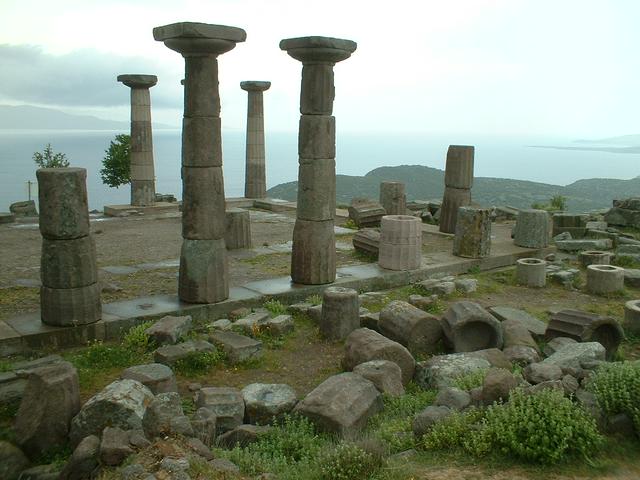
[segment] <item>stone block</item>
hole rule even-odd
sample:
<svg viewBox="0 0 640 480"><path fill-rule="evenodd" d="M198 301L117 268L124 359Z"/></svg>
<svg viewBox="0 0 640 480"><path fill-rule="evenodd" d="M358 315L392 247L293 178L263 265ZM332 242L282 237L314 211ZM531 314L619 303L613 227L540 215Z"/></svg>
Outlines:
<svg viewBox="0 0 640 480"><path fill-rule="evenodd" d="M478 370L488 370L491 366L490 362L484 358L470 353L455 353L457 354L440 355L434 356L425 361L417 363L414 377L414 381L420 386L425 389L446 387L453 386L454 382L460 377L474 372Z"/></svg>
<svg viewBox="0 0 640 480"><path fill-rule="evenodd" d="M585 363L597 361L601 361L605 360L606 350L599 342L586 342L584 343L572 343L566 344L542 362L554 364L564 369L569 368L582 368Z"/></svg>
<svg viewBox="0 0 640 480"><path fill-rule="evenodd" d="M550 221L549 214L543 210L528 209L530 210L521 210L518 214L514 231L514 244L521 247L530 248L545 248L549 245L550 235Z"/></svg>
<svg viewBox="0 0 640 480"><path fill-rule="evenodd" d="M301 159L334 159L336 155L335 144L335 117L327 115L301 115L299 123L298 146L298 154Z"/></svg>
<svg viewBox="0 0 640 480"><path fill-rule="evenodd" d="M624 327L627 333L638 336L640 335L640 300L632 300L625 303L624 312Z"/></svg>
<svg viewBox="0 0 640 480"><path fill-rule="evenodd" d="M578 252L584 250L606 250L611 249L613 245L612 240L608 239L583 239L575 240L572 239L568 240L555 240L554 242L558 250L570 252Z"/></svg>
<svg viewBox="0 0 640 480"><path fill-rule="evenodd" d="M248 210L236 208L226 210L225 236L224 237L227 250L244 249L252 248L251 227L250 215Z"/></svg>
<svg viewBox="0 0 640 480"><path fill-rule="evenodd" d="M409 215L384 215L381 220L381 224L380 241L384 243L395 245L400 245L421 246L422 236L422 223L420 219Z"/></svg>
<svg viewBox="0 0 640 480"><path fill-rule="evenodd" d="M480 258L489 257L491 250L491 221L490 210L486 209L471 207L460 207L457 217L453 247L453 255L467 258Z"/></svg>
<svg viewBox="0 0 640 480"><path fill-rule="evenodd" d="M168 366L174 365L177 361L182 360L192 355L205 352L216 352L216 347L207 341L199 340L191 340L186 342L180 343L173 345L166 345L157 349L154 353L154 361Z"/></svg>
<svg viewBox="0 0 640 480"><path fill-rule="evenodd" d="M386 215L385 209L379 204L369 199L368 201L354 204L352 200L352 205L348 207L349 218L355 223L358 228L375 227L380 225L382 217Z"/></svg>
<svg viewBox="0 0 640 480"><path fill-rule="evenodd" d="M34 200L29 200L25 201L21 201L10 204L9 209L12 214L17 217L31 217L38 216L36 205Z"/></svg>
<svg viewBox="0 0 640 480"><path fill-rule="evenodd" d="M297 218L302 220L313 221L322 221L333 220L335 216L336 200L335 159L331 159L301 160L298 173Z"/></svg>
<svg viewBox="0 0 640 480"><path fill-rule="evenodd" d="M278 420L291 411L295 406L297 402L297 396L294 390L289 386L285 384L272 384L254 383L246 386L242 390L242 395L244 400L246 417L249 423L263 425L268 425L272 424L274 420Z"/></svg>
<svg viewBox="0 0 640 480"><path fill-rule="evenodd" d="M332 340L343 340L353 331L359 328L360 325L358 292L354 289L339 287L329 287L324 290L321 315L319 325L321 335L325 338Z"/></svg>
<svg viewBox="0 0 640 480"><path fill-rule="evenodd" d="M190 315L182 316L171 316L169 315L162 318L144 331L157 345L171 344L175 344L191 330L192 324L192 319Z"/></svg>
<svg viewBox="0 0 640 480"><path fill-rule="evenodd" d="M226 249L224 239L214 240L193 240L185 239L182 245L180 263L178 292L181 300L191 303L215 303L227 299L229 295L228 272L228 265Z"/></svg>
<svg viewBox="0 0 640 480"><path fill-rule="evenodd" d="M121 375L121 379L130 379L138 381L147 387L155 395L160 393L177 392L178 390L176 379L174 374L170 367L159 363L150 363L152 364L136 365L128 368L123 371Z"/></svg>
<svg viewBox="0 0 640 480"><path fill-rule="evenodd" d="M297 219L294 227L291 272L292 281L296 283L313 285L330 283L334 281L336 276L336 256L334 226L334 220L328 220L319 222Z"/></svg>
<svg viewBox="0 0 640 480"><path fill-rule="evenodd" d="M423 311L404 301L392 301L381 310L378 325L379 331L388 338L398 342L406 347L413 354L432 354L439 348L439 344L442 339L442 328L438 319L434 316Z"/></svg>
<svg viewBox="0 0 640 480"><path fill-rule="evenodd" d="M399 366L394 362L386 360L372 360L358 365L353 369L353 372L372 382L381 393L396 397L404 394L405 390L402 381L402 372Z"/></svg>
<svg viewBox="0 0 640 480"><path fill-rule="evenodd" d="M292 315L279 315L275 317L267 319L263 324L263 328L273 336L280 336L292 333L295 327Z"/></svg>
<svg viewBox="0 0 640 480"><path fill-rule="evenodd" d="M490 313L499 320L502 321L510 320L519 322L526 327L530 334L535 338L542 338L545 334L547 325L542 321L523 310L516 309L511 307L499 306L489 308Z"/></svg>
<svg viewBox="0 0 640 480"><path fill-rule="evenodd" d="M262 342L236 333L231 331L216 331L209 336L210 340L224 351L229 361L233 364L240 363L255 358L260 358L263 354Z"/></svg>
<svg viewBox="0 0 640 480"><path fill-rule="evenodd" d="M83 287L95 284L98 280L95 243L91 235L75 239L65 240L50 240L43 237L41 259L41 280L43 285L50 288L62 289Z"/></svg>
<svg viewBox="0 0 640 480"><path fill-rule="evenodd" d="M43 237L54 240L78 238L89 235L89 220L86 183L86 170L82 168L47 168L37 170L40 217L39 227Z"/></svg>
<svg viewBox="0 0 640 480"><path fill-rule="evenodd" d="M224 185L222 167L205 167L201 168L191 167L182 167L183 190L182 217L182 237L191 240L211 240L224 238L226 217L225 212L225 206Z"/></svg>
<svg viewBox="0 0 640 480"><path fill-rule="evenodd" d="M233 429L243 423L245 412L245 403L241 391L235 388L221 387L204 387L196 395L195 403L197 408L207 408L217 416L217 433L220 434Z"/></svg>
<svg viewBox="0 0 640 480"><path fill-rule="evenodd" d="M42 286L40 290L41 318L43 323L55 326L73 326L93 323L99 321L102 314L100 294L102 289L98 282L92 285L76 288L71 288L59 289Z"/></svg>

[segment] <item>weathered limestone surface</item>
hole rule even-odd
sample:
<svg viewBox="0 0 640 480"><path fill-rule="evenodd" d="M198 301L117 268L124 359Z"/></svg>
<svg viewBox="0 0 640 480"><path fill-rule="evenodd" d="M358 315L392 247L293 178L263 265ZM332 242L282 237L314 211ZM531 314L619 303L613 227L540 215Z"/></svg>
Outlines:
<svg viewBox="0 0 640 480"><path fill-rule="evenodd" d="M519 246L527 248L544 248L548 246L550 237L550 223L549 214L543 210L538 210L531 209L527 210L521 210L518 215L514 231L514 243Z"/></svg>
<svg viewBox="0 0 640 480"><path fill-rule="evenodd" d="M131 138L130 153L131 175L131 205L138 206L152 205L155 201L155 181L153 151L150 94L149 89L157 84L157 77L153 75L129 74L124 74L117 77L118 81L131 88Z"/></svg>
<svg viewBox="0 0 640 480"><path fill-rule="evenodd" d="M225 217L224 183L222 171L220 101L218 86L218 56L234 48L237 43L246 40L246 32L240 28L191 22L182 22L154 28L153 33L155 40L164 42L165 46L182 54L185 59L185 97L183 128L182 168L183 188L183 236L184 240L181 256L179 278L179 297L187 303L216 303L229 297L227 261L224 237Z"/></svg>
<svg viewBox="0 0 640 480"><path fill-rule="evenodd" d="M633 335L640 335L640 300L632 300L625 303L624 312L624 327L627 332Z"/></svg>
<svg viewBox="0 0 640 480"><path fill-rule="evenodd" d="M453 254L457 256L468 258L483 258L489 256L491 251L491 214L490 209L477 208L473 207L460 207L458 211L455 232L453 247Z"/></svg>
<svg viewBox="0 0 640 480"><path fill-rule="evenodd" d="M145 330L145 334L149 336L157 345L172 344L176 343L189 332L192 326L192 319L190 315L182 316L173 316L169 315L162 318Z"/></svg>
<svg viewBox="0 0 640 480"><path fill-rule="evenodd" d="M516 282L520 285L539 288L546 286L546 261L535 258L524 258L516 260Z"/></svg>
<svg viewBox="0 0 640 480"><path fill-rule="evenodd" d="M303 37L282 40L279 47L303 64L300 100L300 117L298 146L299 156L298 205L296 223L294 230L291 275L294 283L311 284L321 284L334 282L336 274L336 263L335 238L333 232L335 212L335 119L332 115L335 92L333 69L335 63L345 60L356 50L357 44L349 40L321 37Z"/></svg>
<svg viewBox="0 0 640 480"><path fill-rule="evenodd" d="M245 386L242 390L242 394L245 404L245 411L247 419L251 423L257 423L263 425L268 425L272 423L274 419L278 419L293 409L297 402L297 397L295 391L289 386L285 384L269 384L256 383Z"/></svg>
<svg viewBox="0 0 640 480"><path fill-rule="evenodd" d="M51 288L65 289L82 287L96 283L98 279L95 242L92 236L88 235L83 237L67 240L51 240L43 237L41 259L41 278L42 284Z"/></svg>
<svg viewBox="0 0 640 480"><path fill-rule="evenodd" d="M386 215L385 209L378 203L372 200L362 199L353 199L348 209L350 219L355 223L358 228L371 227L376 227L380 225L382 217Z"/></svg>
<svg viewBox="0 0 640 480"><path fill-rule="evenodd" d="M474 146L468 146L450 145L448 150L445 171L445 190L443 198L442 207L440 211L440 231L446 233L455 233L458 211L460 207L471 205L471 189L473 184L474 154Z"/></svg>
<svg viewBox="0 0 640 480"><path fill-rule="evenodd" d="M360 308L359 301L358 292L354 289L339 287L327 287L323 293L322 311L319 325L320 333L325 338L333 340L343 340L353 331L359 328L360 324L359 309Z"/></svg>
<svg viewBox="0 0 640 480"><path fill-rule="evenodd" d="M455 352L471 352L491 348L501 348L503 343L502 329L499 321L479 305L473 302L466 301L454 302L445 313L442 319L442 326L445 336L452 345Z"/></svg>
<svg viewBox="0 0 640 480"><path fill-rule="evenodd" d="M380 203L385 210L387 215L405 215L407 211L405 189L405 184L401 182L384 181L380 185Z"/></svg>
<svg viewBox="0 0 640 480"><path fill-rule="evenodd" d="M433 354L438 348L438 344L442 338L442 328L438 318L403 301L392 301L381 310L378 327L381 334L405 346L413 354Z"/></svg>
<svg viewBox="0 0 640 480"><path fill-rule="evenodd" d="M230 250L241 249L248 249L252 247L250 214L248 210L237 208L233 208L226 211L226 217L225 240L226 248Z"/></svg>
<svg viewBox="0 0 640 480"><path fill-rule="evenodd" d="M264 117L263 96L263 92L270 88L272 82L264 81L244 81L239 84L242 89L248 92L247 122L246 137L246 156L245 179L245 198L262 198L266 197L266 177L265 154Z"/></svg>
<svg viewBox="0 0 640 480"><path fill-rule="evenodd" d="M605 215L604 219L609 225L624 226L629 226L637 228L640 228L640 198L630 198L623 200L613 200L613 208Z"/></svg>
<svg viewBox="0 0 640 480"><path fill-rule="evenodd" d="M400 368L396 363L386 360L372 360L358 365L353 369L353 372L365 378L373 383L380 392L392 396L400 396L404 394L405 390L402 381L402 372Z"/></svg>
<svg viewBox="0 0 640 480"><path fill-rule="evenodd" d="M200 408L205 407L215 414L217 418L217 432L220 433L230 430L242 424L245 413L245 403L241 391L235 388L221 387L207 387L200 390L196 396L196 407Z"/></svg>
<svg viewBox="0 0 640 480"><path fill-rule="evenodd" d="M357 231L354 235L352 242L355 249L377 257L379 253L380 235L379 230L366 228Z"/></svg>
<svg viewBox="0 0 640 480"><path fill-rule="evenodd" d="M414 377L414 381L420 386L425 389L452 386L455 381L461 376L471 373L477 370L489 369L491 365L489 361L479 356L475 356L470 353L455 353L457 354L441 355L434 356L423 362L417 362Z"/></svg>
<svg viewBox="0 0 640 480"><path fill-rule="evenodd" d="M382 217L378 263L383 268L394 270L413 270L420 267L422 258L422 224L420 219L416 217L405 215L387 215Z"/></svg>
<svg viewBox="0 0 640 480"><path fill-rule="evenodd" d="M587 281L586 288L590 293L599 294L604 294L618 292L624 289L624 269L622 268L610 265L589 265L587 268Z"/></svg>
<svg viewBox="0 0 640 480"><path fill-rule="evenodd" d="M123 371L121 375L121 379L130 379L135 380L141 383L151 390L154 395L161 393L174 392L178 391L176 379L174 374L170 367L159 363L150 363L152 364L136 365L128 368Z"/></svg>
<svg viewBox="0 0 640 480"><path fill-rule="evenodd" d="M439 213L439 227L441 232L454 234L457 220L457 214L460 207L471 205L471 189L459 189L446 186L443 197L442 206L438 213Z"/></svg>
<svg viewBox="0 0 640 480"><path fill-rule="evenodd" d="M571 338L579 342L597 342L604 346L608 358L612 358L617 350L621 342L624 338L624 333L618 322L613 318L576 310L563 310L552 315L546 330L546 338L549 340L558 337L564 337Z"/></svg>

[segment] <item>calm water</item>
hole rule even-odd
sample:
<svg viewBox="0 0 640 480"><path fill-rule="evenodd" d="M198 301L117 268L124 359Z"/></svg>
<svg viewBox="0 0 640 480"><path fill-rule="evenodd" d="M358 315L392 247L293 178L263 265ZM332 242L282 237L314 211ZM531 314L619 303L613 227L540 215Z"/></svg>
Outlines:
<svg viewBox="0 0 640 480"><path fill-rule="evenodd" d="M337 156L337 173L352 175L363 175L376 167L409 164L420 164L443 169L448 144L471 144L476 146L475 172L477 176L512 178L564 185L583 178L603 177L612 178L630 178L640 175L640 155L530 148L526 145L571 145L571 139L547 137L503 137L440 135L359 135L338 133ZM73 166L85 167L88 171L88 186L90 209L101 209L104 205L129 203L129 187L109 188L102 184L99 173L104 152L118 131L0 131L0 211L7 211L10 203L27 199L27 181L35 181L35 165L32 159L33 152L42 151L47 143L51 143L54 151L65 153ZM158 192L174 194L181 198L180 165L180 131L156 130L154 134L154 150ZM267 133L267 179L268 187L297 179L297 133ZM244 191L244 132L228 131L223 136L225 186L227 196L242 196Z"/></svg>

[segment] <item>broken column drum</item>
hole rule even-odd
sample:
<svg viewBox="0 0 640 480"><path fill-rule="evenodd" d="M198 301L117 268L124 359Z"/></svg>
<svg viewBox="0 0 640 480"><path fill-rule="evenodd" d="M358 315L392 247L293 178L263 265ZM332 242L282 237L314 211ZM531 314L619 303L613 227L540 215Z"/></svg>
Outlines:
<svg viewBox="0 0 640 480"><path fill-rule="evenodd" d="M627 332L631 334L636 336L640 335L640 300L632 300L627 302L626 303L624 309L624 327Z"/></svg>
<svg viewBox="0 0 640 480"><path fill-rule="evenodd" d="M416 217L404 215L389 215L382 217L381 228L378 263L380 267L391 270L414 270L420 267L422 258L422 223L420 219Z"/></svg>
<svg viewBox="0 0 640 480"><path fill-rule="evenodd" d="M155 204L155 181L151 117L150 88L156 85L158 78L154 75L128 74L117 76L117 81L131 88L131 130L130 153L131 193L131 206L146 206Z"/></svg>
<svg viewBox="0 0 640 480"><path fill-rule="evenodd" d="M247 124L246 137L246 156L245 179L245 198L262 198L266 197L266 177L265 154L264 119L263 96L263 92L270 88L271 83L267 81L244 81L239 84L242 89L248 92Z"/></svg>
<svg viewBox="0 0 640 480"><path fill-rule="evenodd" d="M448 149L445 170L445 190L442 205L440 212L440 231L446 233L455 233L455 229L459 207L466 206L471 205L471 189L473 185L474 155L474 146L468 146L450 145Z"/></svg>
<svg viewBox="0 0 640 480"><path fill-rule="evenodd" d="M90 234L86 181L86 170L81 168L47 168L37 170L36 174L38 182L40 211L39 223L41 234L43 238L41 260L41 278L42 286L40 292L42 322L50 325L65 326L93 323L101 318L100 286L98 282L95 244Z"/></svg>
<svg viewBox="0 0 640 480"><path fill-rule="evenodd" d="M324 290L321 314L319 325L319 329L322 336L327 339L334 340L343 340L353 331L360 327L359 306L359 301L358 292L354 289L339 287L329 287Z"/></svg>
<svg viewBox="0 0 640 480"><path fill-rule="evenodd" d="M549 214L543 210L527 209L529 210L521 210L518 214L514 231L514 243L518 246L528 248L544 248L549 245L550 231L550 221Z"/></svg>
<svg viewBox="0 0 640 480"><path fill-rule="evenodd" d="M459 207L455 230L455 236L453 246L453 255L468 258L480 258L489 257L491 250L491 213L489 209L478 208L474 207Z"/></svg>
<svg viewBox="0 0 640 480"><path fill-rule="evenodd" d="M474 302L460 301L452 304L442 318L442 327L446 338L456 352L469 352L491 348L502 348L503 342L502 328L500 322L483 308Z"/></svg>
<svg viewBox="0 0 640 480"><path fill-rule="evenodd" d="M332 114L335 91L333 66L337 63L350 57L357 47L354 41L325 37L314 36L281 40L280 48L303 63L300 100L300 116L298 143L299 165L296 219L293 235L293 246L291 264L291 275L293 282L304 284L324 284L334 282L336 275L336 256L334 226L336 202L335 155L335 118Z"/></svg>
<svg viewBox="0 0 640 480"><path fill-rule="evenodd" d="M546 286L546 261L535 258L524 258L522 259L518 259L516 263L516 283L523 286L540 288Z"/></svg>
<svg viewBox="0 0 640 480"><path fill-rule="evenodd" d="M589 293L598 294L604 294L618 292L624 290L624 268L622 268L610 265L602 265L595 264L587 266L587 277L586 288Z"/></svg>
<svg viewBox="0 0 640 480"><path fill-rule="evenodd" d="M183 194L182 227L183 244L181 250L178 293L181 300L192 303L212 303L225 300L229 294L227 257L224 236L226 219L221 140L220 100L218 85L218 56L233 49L236 43L246 41L246 32L240 28L189 22L184 22L153 28L154 40L165 42L165 46L182 54L185 60L184 109L182 140L182 172Z"/></svg>
<svg viewBox="0 0 640 480"><path fill-rule="evenodd" d="M579 258L581 263L583 267L587 267L594 264L599 265L609 265L612 257L612 253L608 252L591 250L589 251L584 251L579 253Z"/></svg>
<svg viewBox="0 0 640 480"><path fill-rule="evenodd" d="M250 214L248 210L237 208L233 208L226 211L226 219L225 240L226 248L230 250L239 249L246 249L251 248L252 244L251 237Z"/></svg>
<svg viewBox="0 0 640 480"><path fill-rule="evenodd" d="M380 187L380 203L385 210L387 215L403 215L407 214L405 188L405 184L401 182L395 182L390 181L386 182L381 182Z"/></svg>
<svg viewBox="0 0 640 480"><path fill-rule="evenodd" d="M558 337L566 337L571 338L579 342L599 342L605 349L608 360L613 357L624 337L624 333L618 322L613 318L576 310L563 310L556 313L551 316L544 336L548 340Z"/></svg>

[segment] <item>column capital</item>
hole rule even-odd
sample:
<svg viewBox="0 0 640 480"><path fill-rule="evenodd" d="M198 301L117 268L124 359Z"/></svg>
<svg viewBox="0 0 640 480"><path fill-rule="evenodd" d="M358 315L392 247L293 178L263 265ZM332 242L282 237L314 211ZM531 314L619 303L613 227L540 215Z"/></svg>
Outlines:
<svg viewBox="0 0 640 480"><path fill-rule="evenodd" d="M122 74L117 76L117 81L122 83L127 86L131 88L151 88L157 84L157 76L153 75L139 74Z"/></svg>
<svg viewBox="0 0 640 480"><path fill-rule="evenodd" d="M193 55L219 55L232 50L237 43L246 41L246 33L243 29L229 26L190 22L181 22L153 28L153 35L155 40L164 42L165 46L186 56Z"/></svg>
<svg viewBox="0 0 640 480"><path fill-rule="evenodd" d="M350 57L357 47L357 43L350 40L319 36L311 36L307 37L302 37L286 39L281 40L279 45L281 50L285 50L292 57L304 63L336 63L344 60Z"/></svg>
<svg viewBox="0 0 640 480"><path fill-rule="evenodd" d="M239 83L242 90L249 91L253 91L260 92L265 91L269 89L271 85L271 81L243 81Z"/></svg>

